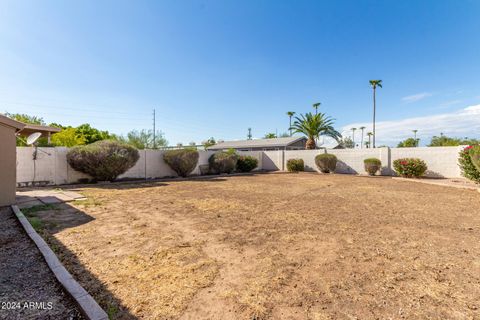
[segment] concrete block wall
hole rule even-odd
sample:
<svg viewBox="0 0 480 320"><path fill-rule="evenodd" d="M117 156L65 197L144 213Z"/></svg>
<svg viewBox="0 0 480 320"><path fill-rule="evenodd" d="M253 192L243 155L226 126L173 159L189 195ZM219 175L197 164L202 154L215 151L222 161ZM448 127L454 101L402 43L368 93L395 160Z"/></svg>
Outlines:
<svg viewBox="0 0 480 320"><path fill-rule="evenodd" d="M327 152L336 155L338 159L336 173L357 174L365 174L364 165L364 160L372 157L380 159L382 163L381 175L395 175L393 168L393 161L400 158L419 158L425 161L428 167L428 170L425 175L434 178L456 178L461 177L461 171L458 165L458 155L464 146L453 147L430 147L408 148L387 148L389 147L370 149L330 149L326 151L321 149L317 150L296 150L278 151L285 153L285 169L286 167L286 160L294 158L303 158L306 171L319 171L315 164L315 155Z"/></svg>
<svg viewBox="0 0 480 320"><path fill-rule="evenodd" d="M33 182L38 185L57 185L77 183L82 179L89 178L86 174L76 171L69 166L66 159L68 148L63 147L47 148L38 148L37 155L37 160L33 162L33 156L34 148L30 147L17 147L17 185L31 185ZM163 160L164 150L139 150L139 159L135 165L125 173L118 177L120 179L149 179L178 176ZM200 171L199 166L208 164L208 159L215 151L199 151L199 160L197 165L192 174L200 175ZM239 152L240 155L250 155L259 159L259 165L256 170L262 170L262 158L263 154L260 150L250 152Z"/></svg>
<svg viewBox="0 0 480 320"><path fill-rule="evenodd" d="M400 158L415 157L422 159L427 163L429 169L425 175L432 177L441 177L454 178L461 177L461 172L458 166L458 154L463 147L392 148L328 150L321 149L317 150L257 151L250 151L238 152L242 155L250 155L255 157L260 161L257 170L274 171L285 171L287 159L302 158L305 163L306 171L318 171L314 161L316 154L328 152L336 155L338 160L336 172L350 174L365 174L363 159L374 157L382 161L382 175L394 175L393 166L393 161ZM17 147L17 184L28 185L34 181L41 184L56 185L75 183L89 176L71 169L66 160L67 148L63 147L49 148L38 148L37 159L34 163L32 156L34 149L30 147ZM140 157L136 165L118 178L123 179L149 179L176 176L175 172L163 161L164 150L139 150ZM199 165L208 164L208 158L215 152L211 151L199 151L199 160L193 174L200 174Z"/></svg>

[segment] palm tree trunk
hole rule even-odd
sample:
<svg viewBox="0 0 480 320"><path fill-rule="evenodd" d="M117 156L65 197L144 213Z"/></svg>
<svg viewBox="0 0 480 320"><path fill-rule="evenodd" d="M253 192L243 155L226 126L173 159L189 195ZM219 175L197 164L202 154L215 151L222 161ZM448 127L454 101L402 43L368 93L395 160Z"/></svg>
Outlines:
<svg viewBox="0 0 480 320"><path fill-rule="evenodd" d="M292 132L291 125L292 127L291 122L292 117L290 115L289 119L290 127L289 126L290 136L292 136Z"/></svg>
<svg viewBox="0 0 480 320"><path fill-rule="evenodd" d="M363 149L363 145L364 135L363 131L364 133L364 129L362 129L361 132L361 149Z"/></svg>
<svg viewBox="0 0 480 320"><path fill-rule="evenodd" d="M307 140L306 145L306 149L316 149L316 143L314 138L310 138L310 136Z"/></svg>
<svg viewBox="0 0 480 320"><path fill-rule="evenodd" d="M376 89L377 88L373 87L373 148L375 148L375 129L376 111Z"/></svg>

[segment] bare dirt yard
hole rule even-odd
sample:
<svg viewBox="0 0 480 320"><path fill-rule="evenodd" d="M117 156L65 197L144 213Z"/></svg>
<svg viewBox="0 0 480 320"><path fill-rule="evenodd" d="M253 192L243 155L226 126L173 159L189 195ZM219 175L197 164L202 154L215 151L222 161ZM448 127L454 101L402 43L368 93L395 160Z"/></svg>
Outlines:
<svg viewBox="0 0 480 320"><path fill-rule="evenodd" d="M113 318L174 319L480 319L480 192L390 179L302 173L298 174L269 174L198 180L94 186L79 189L89 200L72 205L52 206L29 212L41 220L45 236L73 275L99 302Z"/></svg>

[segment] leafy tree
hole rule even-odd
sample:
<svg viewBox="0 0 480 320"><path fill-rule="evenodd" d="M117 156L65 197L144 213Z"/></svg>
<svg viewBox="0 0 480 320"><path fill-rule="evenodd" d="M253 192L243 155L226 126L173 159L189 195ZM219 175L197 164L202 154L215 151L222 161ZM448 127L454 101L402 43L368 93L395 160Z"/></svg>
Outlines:
<svg viewBox="0 0 480 320"><path fill-rule="evenodd" d="M339 145L344 148L354 148L355 145L354 144L353 140L349 137L345 137L339 140Z"/></svg>
<svg viewBox="0 0 480 320"><path fill-rule="evenodd" d="M277 138L277 135L274 133L267 133L266 135L265 133L264 139L270 139Z"/></svg>
<svg viewBox="0 0 480 320"><path fill-rule="evenodd" d="M108 131L102 131L97 129L90 126L90 124L82 124L76 128L76 131L78 136L82 136L85 138L86 144L90 144L101 140L106 140L111 139L116 137L111 135L110 135Z"/></svg>
<svg viewBox="0 0 480 320"><path fill-rule="evenodd" d="M207 148L216 144L216 142L214 138L212 137L207 140L202 142L203 145L205 150L207 150Z"/></svg>
<svg viewBox="0 0 480 320"><path fill-rule="evenodd" d="M154 145L153 140L153 130L147 130L144 129L140 130L133 130L127 133L126 138L121 136L120 140L139 149L153 149ZM168 145L168 141L165 139L164 135L161 131L156 132L155 142L156 140L155 147L157 148L161 147L165 147Z"/></svg>
<svg viewBox="0 0 480 320"><path fill-rule="evenodd" d="M341 135L338 131L334 129L333 124L334 123L333 119L327 116L323 113L319 113L314 115L311 113L306 113L304 116L302 113L299 117L295 117L295 121L291 128L295 133L301 133L307 136L306 149L316 149L316 140L321 136L326 136L331 137L338 141L341 137Z"/></svg>
<svg viewBox="0 0 480 320"><path fill-rule="evenodd" d="M50 123L48 126L52 127L57 128L63 129L70 128L70 126L68 127L66 127L60 124L56 123Z"/></svg>
<svg viewBox="0 0 480 320"><path fill-rule="evenodd" d="M290 137L292 135L287 132L283 132L285 133L281 133L278 137L282 138L286 137Z"/></svg>
<svg viewBox="0 0 480 320"><path fill-rule="evenodd" d="M478 139L470 139L467 137L463 138L463 139L451 137L448 137L442 134L443 135L437 136L433 136L429 145L428 144L429 147L446 146L450 146L469 145L473 145L480 144L480 140Z"/></svg>
<svg viewBox="0 0 480 320"><path fill-rule="evenodd" d="M398 143L397 147L399 148L410 147L417 147L420 139L410 138L408 138Z"/></svg>
<svg viewBox="0 0 480 320"><path fill-rule="evenodd" d="M67 128L66 128L59 132L52 135L51 140L52 145L56 146L60 146L71 147L79 145L84 145L86 141L85 137L82 135L78 135L77 132L76 128L71 127Z"/></svg>
<svg viewBox="0 0 480 320"><path fill-rule="evenodd" d="M373 147L374 149L376 145L375 144L375 131L376 111L376 88L378 87L382 88L382 80L369 80L369 82L373 90Z"/></svg>
<svg viewBox="0 0 480 320"><path fill-rule="evenodd" d="M40 117L27 115L27 114L14 113L10 113L6 112L5 115L6 116L17 121L22 122L28 124L42 125L46 125L45 121Z"/></svg>

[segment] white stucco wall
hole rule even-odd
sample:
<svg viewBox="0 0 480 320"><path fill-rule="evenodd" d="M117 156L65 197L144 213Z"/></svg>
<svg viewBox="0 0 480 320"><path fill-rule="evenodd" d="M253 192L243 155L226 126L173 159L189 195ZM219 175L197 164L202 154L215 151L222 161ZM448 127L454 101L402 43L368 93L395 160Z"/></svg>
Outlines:
<svg viewBox="0 0 480 320"><path fill-rule="evenodd" d="M365 174L363 159L374 157L382 160L382 175L393 175L393 161L400 158L413 157L423 159L427 164L429 169L426 175L430 177L446 177L451 178L462 177L458 164L458 154L463 147L434 147L412 148L385 148L369 149L327 150L328 153L336 154L338 160L336 173ZM17 147L17 183L24 183L44 181L52 185L58 185L78 182L81 178L89 178L85 174L75 171L67 164L66 157L68 149L63 147L51 148L39 148L35 164L36 168L34 175L34 163L32 155L34 149L30 147ZM260 161L257 170L274 171L286 170L286 160L294 158L302 158L305 163L305 170L310 171L318 171L314 160L316 155L326 151L322 149L318 150L254 151L238 152L242 155L250 155L255 157ZM143 179L149 179L176 176L176 174L163 160L164 150L139 150L140 157L136 165L118 178ZM199 160L193 174L200 174L199 165L208 164L208 158L215 152L211 151L199 151Z"/></svg>
<svg viewBox="0 0 480 320"><path fill-rule="evenodd" d="M461 171L458 165L458 158L459 152L466 146L460 146L456 147L430 147L408 148L392 148L391 153L392 169L393 167L393 161L402 158L419 158L425 161L428 167L428 171L426 172L426 176L433 177L461 177Z"/></svg>

